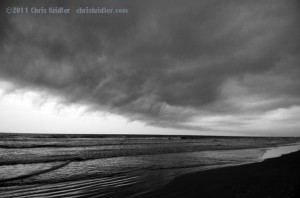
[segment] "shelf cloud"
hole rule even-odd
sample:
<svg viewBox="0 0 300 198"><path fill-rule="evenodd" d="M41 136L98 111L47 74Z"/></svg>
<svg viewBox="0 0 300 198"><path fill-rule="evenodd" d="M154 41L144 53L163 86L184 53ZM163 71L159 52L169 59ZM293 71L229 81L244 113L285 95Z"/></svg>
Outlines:
<svg viewBox="0 0 300 198"><path fill-rule="evenodd" d="M223 1L207 0L201 1L193 0L181 1L177 0L157 1L92 1L61 1L61 6L72 9L70 14L5 14L5 7L15 5L13 1L1 1L0 40L0 79L13 83L16 89L30 89L46 92L50 95L59 96L65 104L83 104L95 111L101 110L122 115L131 120L139 120L151 125L165 127L212 131L238 131L237 126L247 130L264 130L276 128L281 122L292 133L300 129L296 122L300 117L300 5L298 0L283 1L276 0L255 1L251 0L239 1L235 0ZM128 9L128 14L76 14L76 8L100 7ZM34 6L38 8L52 6L52 1L43 2L35 1ZM20 6L32 7L32 1L15 1ZM261 124L259 120L263 120L265 124Z"/></svg>

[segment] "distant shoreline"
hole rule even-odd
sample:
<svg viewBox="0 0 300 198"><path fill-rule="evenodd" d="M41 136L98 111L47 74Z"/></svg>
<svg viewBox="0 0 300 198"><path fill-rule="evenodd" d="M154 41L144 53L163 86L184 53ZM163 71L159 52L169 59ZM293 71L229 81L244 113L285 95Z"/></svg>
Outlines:
<svg viewBox="0 0 300 198"><path fill-rule="evenodd" d="M115 137L124 138L147 138L173 138L192 139L213 138L231 138L229 139L236 138L253 138L257 139L268 138L282 138L291 139L298 138L300 141L300 135L299 137L289 136L228 136L222 135L224 136L214 135L191 135L179 134L181 135L175 134L95 134L83 133L79 134L65 133L24 133L0 132L0 138L4 136L10 136L12 137L21 136L37 138L117 138Z"/></svg>

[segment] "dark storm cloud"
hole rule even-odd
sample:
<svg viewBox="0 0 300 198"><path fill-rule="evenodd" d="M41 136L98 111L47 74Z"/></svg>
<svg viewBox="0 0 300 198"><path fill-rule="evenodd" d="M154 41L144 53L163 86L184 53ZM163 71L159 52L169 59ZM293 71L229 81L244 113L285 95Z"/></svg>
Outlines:
<svg viewBox="0 0 300 198"><path fill-rule="evenodd" d="M274 0L258 1L249 0L243 1L200 1L196 0L180 1L91 1L84 1L60 1L60 5L72 8L91 6L103 6L115 8L127 8L130 13L121 15L81 15L73 13L69 15L5 15L2 10L0 28L1 55L0 78L13 82L18 87L41 90L63 97L66 103L81 103L89 105L91 109L108 111L125 115L132 119L140 119L152 124L179 127L175 122L184 122L197 115L209 115L222 112L233 113L244 108L235 109L224 101L231 97L231 81L244 92L233 91L236 97L242 94L251 96L258 95L266 99L280 96L284 99L273 103L266 110L299 104L300 51L299 2L295 0L287 1ZM22 5L35 6L59 5L54 1L25 1L15 1Z"/></svg>

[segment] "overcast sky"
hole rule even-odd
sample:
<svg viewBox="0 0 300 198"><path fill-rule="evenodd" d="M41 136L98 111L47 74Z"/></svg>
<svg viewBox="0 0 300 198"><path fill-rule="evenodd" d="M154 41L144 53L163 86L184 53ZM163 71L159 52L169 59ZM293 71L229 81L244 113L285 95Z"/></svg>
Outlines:
<svg viewBox="0 0 300 198"><path fill-rule="evenodd" d="M300 136L300 2L296 0L163 0L60 0L1 0L0 35L0 131L4 132L107 133L159 133L176 134ZM5 14L7 7L44 7L61 6L71 9L72 14ZM75 14L77 7L88 7L126 8L129 14Z"/></svg>

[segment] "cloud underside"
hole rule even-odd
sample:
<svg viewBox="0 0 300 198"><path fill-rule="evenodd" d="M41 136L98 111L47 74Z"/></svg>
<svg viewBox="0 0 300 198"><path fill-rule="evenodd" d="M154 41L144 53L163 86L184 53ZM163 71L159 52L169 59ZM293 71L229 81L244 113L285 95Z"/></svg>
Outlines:
<svg viewBox="0 0 300 198"><path fill-rule="evenodd" d="M259 129L266 130L281 122L296 132L296 121L300 114L300 37L299 2L295 0L287 1L274 0L258 1L198 1L194 0L182 1L139 1L62 1L60 5L71 8L85 7L93 5L115 8L127 8L130 13L121 15L80 15L75 13L68 15L2 15L0 25L0 79L14 83L16 89L32 89L61 97L63 103L87 105L91 110L116 113L133 120L140 120L148 124L164 127L184 128L194 130L237 130L236 127L243 127L248 130ZM260 123L259 119L263 119L266 124ZM31 6L25 2L18 2ZM41 2L34 2L36 6ZM5 8L4 2L1 7Z"/></svg>

